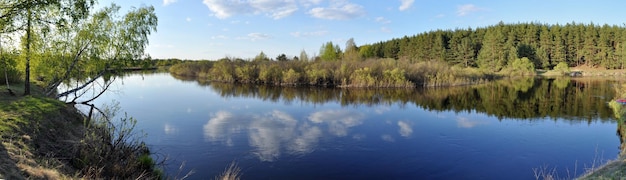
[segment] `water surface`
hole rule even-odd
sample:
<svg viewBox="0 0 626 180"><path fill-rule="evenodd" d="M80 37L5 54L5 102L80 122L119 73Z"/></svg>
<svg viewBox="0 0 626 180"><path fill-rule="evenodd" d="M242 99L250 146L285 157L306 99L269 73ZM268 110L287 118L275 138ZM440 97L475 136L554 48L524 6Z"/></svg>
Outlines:
<svg viewBox="0 0 626 180"><path fill-rule="evenodd" d="M239 85L201 82L173 77L166 73L132 74L117 81L113 90L97 100L96 104L110 103L114 99L128 115L140 120L137 127L148 134L145 140L159 158L168 157L165 172L173 176L195 170L190 179L210 179L219 174L230 162L235 161L241 167L244 179L534 179L533 168L556 168L560 178L574 177L593 165L594 160L615 159L619 152L619 139L616 135L617 124L606 103L614 97L614 80L565 79L545 80L528 78L502 81L476 86L429 89L374 89L285 88L251 85ZM184 161L183 172L178 169Z"/></svg>

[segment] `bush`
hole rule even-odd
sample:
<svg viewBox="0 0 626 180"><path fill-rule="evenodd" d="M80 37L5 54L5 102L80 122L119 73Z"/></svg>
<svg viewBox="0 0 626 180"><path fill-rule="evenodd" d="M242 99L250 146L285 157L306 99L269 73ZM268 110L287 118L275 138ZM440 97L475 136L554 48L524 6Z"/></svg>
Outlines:
<svg viewBox="0 0 626 180"><path fill-rule="evenodd" d="M561 62L557 64L553 69L555 71L560 73L564 75L570 72L570 70L568 64L564 62Z"/></svg>
<svg viewBox="0 0 626 180"><path fill-rule="evenodd" d="M528 75L534 75L535 73L535 68L534 63L527 58L528 57L522 57L524 58L519 59L521 58L516 59L508 66L507 71L508 71L510 75L523 75L521 76Z"/></svg>
<svg viewBox="0 0 626 180"><path fill-rule="evenodd" d="M21 78L21 74L18 70L16 66L17 63L16 63L15 59L4 57L0 59L0 64L2 68L0 68L0 77L2 81L3 82L5 82L8 78L9 83L12 83L19 82Z"/></svg>
<svg viewBox="0 0 626 180"><path fill-rule="evenodd" d="M283 83L286 84L293 85L298 84L301 78L301 74L297 72L293 69L290 68L289 70L285 71L282 72L283 79Z"/></svg>

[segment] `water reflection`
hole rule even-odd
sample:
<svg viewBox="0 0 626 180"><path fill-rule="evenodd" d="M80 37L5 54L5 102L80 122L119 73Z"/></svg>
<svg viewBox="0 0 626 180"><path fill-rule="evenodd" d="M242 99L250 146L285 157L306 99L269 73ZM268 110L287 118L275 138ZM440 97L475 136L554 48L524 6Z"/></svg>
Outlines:
<svg viewBox="0 0 626 180"><path fill-rule="evenodd" d="M345 89L323 88L291 88L254 85L227 84L221 83L211 83L209 87L225 98L236 97L256 98L274 102L282 102L289 104L296 102L311 104L321 104L339 101L342 106L357 106L364 105L368 106L397 104L401 105L414 104L427 110L438 111L474 111L501 118L514 118L531 119L549 117L553 119L562 118L570 120L586 120L590 123L593 120L607 121L612 118L610 109L606 105L606 101L598 101L592 98L612 99L615 94L610 83L606 83L606 79L572 79L566 78L546 79L523 78L519 79L505 79L492 83L473 86L423 89ZM374 111L381 114L388 110L385 105ZM471 127L475 126L460 120L464 127ZM200 86L209 84L199 82Z"/></svg>
<svg viewBox="0 0 626 180"><path fill-rule="evenodd" d="M238 115L225 111L220 111L214 114L203 127L205 140L213 142L220 142L233 147L233 138L240 134L247 134L250 147L254 148L253 152L261 161L274 161L280 157L282 148L288 151L286 153L298 155L313 152L323 134L322 128L328 128L327 132L332 135L339 137L347 136L351 127L361 125L364 118L362 113L340 110L328 110L311 113L308 117L308 121L299 121L285 112L275 110L266 114L254 115ZM404 135L408 136L413 132L408 123L399 123L401 128L400 133Z"/></svg>
<svg viewBox="0 0 626 180"><path fill-rule="evenodd" d="M616 95L611 81L598 81L590 79L531 79L507 80L475 86L427 89L345 89L323 88L292 88L200 82L179 82L161 74L155 77L146 77L146 81L174 85L155 88L144 88L131 81L138 78L129 78L127 96L120 97L130 114L142 120L137 126L148 129L148 143L183 161L198 172L194 178L208 179L220 173L225 165L234 160L240 163L246 177L253 179L322 179L330 177L343 179L532 179L532 169L544 164L582 172L582 165L593 159L594 149L599 150L612 159L616 155L615 122L612 110L605 104ZM167 168L168 173L175 173L179 166ZM144 94L145 99L128 98ZM619 125L620 132L626 132L624 125ZM170 98L171 92L179 92L177 96Z"/></svg>
<svg viewBox="0 0 626 180"><path fill-rule="evenodd" d="M458 127L463 128L470 129L468 128L473 128L478 125L484 124L488 123L486 121L474 120L470 119L466 117L457 117L456 119L457 125Z"/></svg>
<svg viewBox="0 0 626 180"><path fill-rule="evenodd" d="M402 121L398 121L397 125L398 125L400 129L399 130L399 134L404 137L410 137L413 132L413 131L412 127L409 122L407 122L400 120Z"/></svg>
<svg viewBox="0 0 626 180"><path fill-rule="evenodd" d="M331 134L335 135L340 137L348 135L348 129L355 126L359 125L363 123L364 116L362 113L345 110L328 110L312 113L308 118L312 122L318 124L326 124L328 127Z"/></svg>

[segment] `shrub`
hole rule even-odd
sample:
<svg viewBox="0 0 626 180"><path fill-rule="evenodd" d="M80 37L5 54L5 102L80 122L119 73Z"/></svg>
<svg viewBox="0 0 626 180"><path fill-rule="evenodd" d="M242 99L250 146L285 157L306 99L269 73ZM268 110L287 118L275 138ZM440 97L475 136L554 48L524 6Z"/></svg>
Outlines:
<svg viewBox="0 0 626 180"><path fill-rule="evenodd" d="M564 62L560 62L552 69L555 71L560 73L564 75L570 72L570 70L568 64Z"/></svg>
<svg viewBox="0 0 626 180"><path fill-rule="evenodd" d="M518 58L513 61L509 66L507 69L510 75L523 75L521 76L528 75L534 75L535 73L535 67L532 61L530 61L527 57L523 57L522 59Z"/></svg>
<svg viewBox="0 0 626 180"><path fill-rule="evenodd" d="M2 82L6 82L7 78L10 83L18 82L21 78L21 74L16 67L16 63L15 59L4 57L3 56L0 60L0 64L2 68L0 68L0 77L2 81Z"/></svg>
<svg viewBox="0 0 626 180"><path fill-rule="evenodd" d="M293 69L290 68L289 70L285 71L282 72L283 79L282 79L284 84L289 84L291 85L298 84L301 78L301 74L297 72Z"/></svg>

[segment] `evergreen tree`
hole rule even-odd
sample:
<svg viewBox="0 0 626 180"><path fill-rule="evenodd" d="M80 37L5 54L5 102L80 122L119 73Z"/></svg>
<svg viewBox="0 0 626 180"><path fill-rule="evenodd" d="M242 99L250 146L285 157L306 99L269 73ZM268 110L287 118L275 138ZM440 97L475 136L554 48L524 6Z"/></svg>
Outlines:
<svg viewBox="0 0 626 180"><path fill-rule="evenodd" d="M504 35L499 28L490 28L485 34L483 42L482 47L478 55L477 63L478 67L484 69L488 69L494 71L498 71L503 68L506 64L505 53L506 49L504 47L505 40Z"/></svg>

